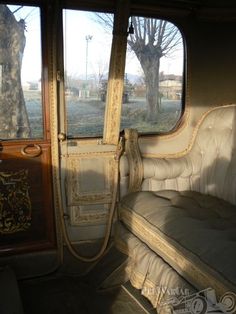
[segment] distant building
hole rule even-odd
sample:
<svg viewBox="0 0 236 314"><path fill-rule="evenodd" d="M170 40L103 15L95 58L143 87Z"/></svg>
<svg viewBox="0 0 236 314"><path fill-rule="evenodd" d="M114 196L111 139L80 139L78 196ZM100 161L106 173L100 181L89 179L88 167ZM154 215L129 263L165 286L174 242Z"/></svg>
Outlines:
<svg viewBox="0 0 236 314"><path fill-rule="evenodd" d="M39 81L30 81L24 82L22 86L23 88L23 90L30 91L41 91L41 80L37 80Z"/></svg>
<svg viewBox="0 0 236 314"><path fill-rule="evenodd" d="M159 88L159 90L162 95L162 97L169 99L174 100L180 99L182 92L182 76L172 74L164 75L162 72L160 75Z"/></svg>
<svg viewBox="0 0 236 314"><path fill-rule="evenodd" d="M181 98L182 90L182 76L178 75L170 74L165 74L161 71L159 78L159 90L161 98L165 98L171 100L177 100ZM145 97L146 93L146 87L145 83L139 83L141 84L136 83L135 85L134 83L134 93L133 93L135 97Z"/></svg>

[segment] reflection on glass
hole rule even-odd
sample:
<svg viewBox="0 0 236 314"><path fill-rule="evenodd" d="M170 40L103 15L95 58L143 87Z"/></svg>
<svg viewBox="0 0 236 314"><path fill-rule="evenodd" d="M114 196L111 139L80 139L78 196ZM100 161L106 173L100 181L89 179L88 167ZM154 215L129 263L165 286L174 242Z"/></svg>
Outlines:
<svg viewBox="0 0 236 314"><path fill-rule="evenodd" d="M65 100L67 119L67 135L70 137L91 137L102 136L103 132L105 105L106 92L110 54L111 48L112 35L113 15L104 13L99 13L83 11L69 10L65 9L63 12L64 38L64 52L65 84ZM107 22L105 26L102 22L104 17Z"/></svg>
<svg viewBox="0 0 236 314"><path fill-rule="evenodd" d="M15 6L2 4L0 7L0 18L1 22L0 29L0 62L1 66L0 83L1 90L0 97L0 139L41 138L43 135L42 113L41 90L41 46L40 23L40 12L39 8L26 6Z"/></svg>
<svg viewBox="0 0 236 314"><path fill-rule="evenodd" d="M122 115L121 128L135 128L142 133L152 133L156 132L161 133L170 131L175 127L182 113L183 75L183 41L182 36L177 27L168 21L142 17L132 16L131 21L134 32L128 36L128 45L126 61Z"/></svg>

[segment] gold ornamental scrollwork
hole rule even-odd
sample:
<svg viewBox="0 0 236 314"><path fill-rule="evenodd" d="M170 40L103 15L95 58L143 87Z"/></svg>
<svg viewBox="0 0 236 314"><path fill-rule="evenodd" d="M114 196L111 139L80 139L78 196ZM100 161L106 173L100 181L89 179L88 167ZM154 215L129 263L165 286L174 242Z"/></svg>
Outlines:
<svg viewBox="0 0 236 314"><path fill-rule="evenodd" d="M24 231L28 229L31 225L32 216L31 203L29 195L28 170L23 169L15 172L9 171L0 172L0 234L12 234L20 231Z"/></svg>

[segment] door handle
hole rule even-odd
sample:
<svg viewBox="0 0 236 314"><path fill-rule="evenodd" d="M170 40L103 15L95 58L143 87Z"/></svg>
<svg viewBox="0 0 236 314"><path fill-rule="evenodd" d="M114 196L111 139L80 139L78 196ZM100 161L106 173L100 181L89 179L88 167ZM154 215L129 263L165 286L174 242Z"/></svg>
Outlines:
<svg viewBox="0 0 236 314"><path fill-rule="evenodd" d="M62 132L58 134L58 140L61 142L66 140L66 138L67 138L65 133Z"/></svg>
<svg viewBox="0 0 236 314"><path fill-rule="evenodd" d="M27 145L21 149L21 154L24 156L28 156L26 157L33 158L39 156L41 154L42 150L41 146L37 144L29 144Z"/></svg>

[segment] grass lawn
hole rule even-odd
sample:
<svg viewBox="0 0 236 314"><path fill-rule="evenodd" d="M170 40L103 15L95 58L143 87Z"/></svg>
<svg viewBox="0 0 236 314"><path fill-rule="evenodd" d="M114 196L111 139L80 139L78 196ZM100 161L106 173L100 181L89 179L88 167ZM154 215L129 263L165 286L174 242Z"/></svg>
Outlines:
<svg viewBox="0 0 236 314"><path fill-rule="evenodd" d="M125 128L136 128L139 132L146 133L164 133L173 129L178 121L181 114L181 105L179 100L163 100L159 112L158 120L154 123L148 122L146 118L147 114L147 106L144 98L132 98L128 103L124 103L122 109L121 126L121 130ZM66 99L67 123L67 135L70 137L85 137L102 136L103 132L104 117L105 107L105 103L96 98L80 99L75 96L67 96ZM43 133L42 118L41 97L39 91L24 91L26 105L33 137L38 138L42 137Z"/></svg>

